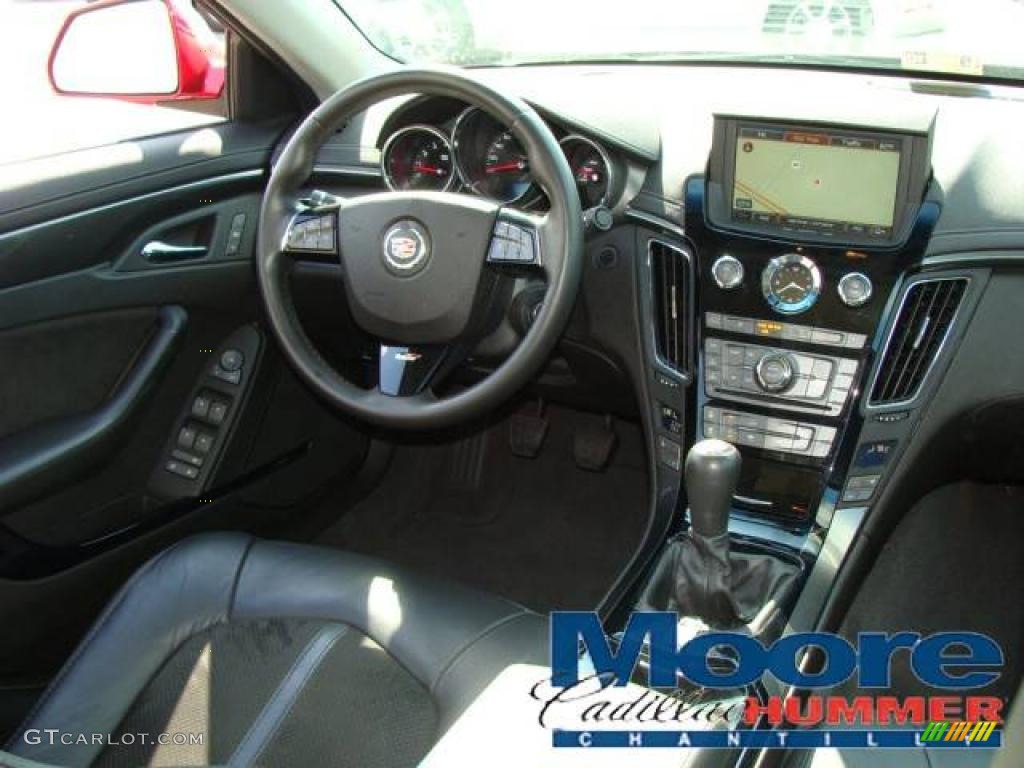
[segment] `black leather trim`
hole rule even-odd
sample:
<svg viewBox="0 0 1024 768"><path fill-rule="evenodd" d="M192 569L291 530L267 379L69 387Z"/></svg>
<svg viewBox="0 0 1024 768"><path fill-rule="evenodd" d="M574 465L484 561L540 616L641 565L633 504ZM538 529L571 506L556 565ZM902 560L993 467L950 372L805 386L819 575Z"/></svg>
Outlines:
<svg viewBox="0 0 1024 768"><path fill-rule="evenodd" d="M310 641L305 649L299 655L290 669L232 754L228 761L228 766L244 766L255 765L278 730L290 710L310 679L339 638L348 631L348 626L334 624L323 627Z"/></svg>
<svg viewBox="0 0 1024 768"><path fill-rule="evenodd" d="M384 562L356 554L288 543L256 542L244 569L234 607L234 619L287 618L314 618L343 621L380 644L428 688L448 662L462 650L468 639L481 635L489 626L512 615L526 613L526 609L508 601L455 584L440 584Z"/></svg>
<svg viewBox="0 0 1024 768"><path fill-rule="evenodd" d="M139 692L180 645L192 635L228 618L230 590L251 539L245 535L217 534L187 540L152 559L121 590L48 689L30 717L9 744L8 751L31 759L67 766L86 766L95 760L103 748L103 744L26 744L22 734L29 728L55 728L72 734L114 733Z"/></svg>
<svg viewBox="0 0 1024 768"><path fill-rule="evenodd" d="M46 493L52 493L107 461L121 445L120 439L154 388L163 370L169 365L180 342L187 322L187 313L181 307L169 306L161 309L156 330L151 340L119 384L112 396L95 411L78 416L61 419L28 429L0 440L0 513Z"/></svg>
<svg viewBox="0 0 1024 768"><path fill-rule="evenodd" d="M29 745L22 739L26 728L53 728L72 733L114 733L137 696L169 656L192 635L223 621L268 618L320 619L347 625L372 638L424 685L436 700L446 729L499 672L513 662L547 663L547 620L507 600L455 584L430 579L361 555L289 543L260 541L241 534L211 534L188 539L151 560L121 590L70 659L7 748L18 756L69 766L87 765L96 759L103 745Z"/></svg>

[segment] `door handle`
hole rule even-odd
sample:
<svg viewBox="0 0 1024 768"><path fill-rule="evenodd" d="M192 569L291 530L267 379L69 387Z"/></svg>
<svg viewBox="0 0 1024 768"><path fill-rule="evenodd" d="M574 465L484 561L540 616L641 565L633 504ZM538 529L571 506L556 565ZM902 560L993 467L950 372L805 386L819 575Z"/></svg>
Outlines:
<svg viewBox="0 0 1024 768"><path fill-rule="evenodd" d="M194 246L174 245L157 240L146 243L141 252L142 256L150 262L169 262L200 258L206 255L208 250L207 246Z"/></svg>

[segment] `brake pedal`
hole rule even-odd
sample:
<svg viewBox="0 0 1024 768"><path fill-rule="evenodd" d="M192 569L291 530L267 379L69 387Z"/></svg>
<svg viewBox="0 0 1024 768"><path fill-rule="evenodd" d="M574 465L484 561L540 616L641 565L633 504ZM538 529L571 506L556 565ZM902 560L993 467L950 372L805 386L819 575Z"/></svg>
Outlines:
<svg viewBox="0 0 1024 768"><path fill-rule="evenodd" d="M574 460L578 467L584 470L594 472L602 472L608 467L617 444L617 434L615 433L611 416L606 416L599 422L589 420L575 431L573 443Z"/></svg>
<svg viewBox="0 0 1024 768"><path fill-rule="evenodd" d="M543 401L538 401L537 412L533 414L524 412L518 412L512 415L509 421L509 443L511 452L516 456L533 459L538 456L547 436L550 422L543 415Z"/></svg>

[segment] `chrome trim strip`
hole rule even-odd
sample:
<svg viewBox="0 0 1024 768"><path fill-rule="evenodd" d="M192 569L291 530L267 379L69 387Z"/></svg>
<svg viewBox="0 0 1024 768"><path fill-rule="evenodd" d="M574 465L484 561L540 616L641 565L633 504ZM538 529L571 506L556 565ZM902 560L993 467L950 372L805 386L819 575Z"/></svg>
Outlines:
<svg viewBox="0 0 1024 768"><path fill-rule="evenodd" d="M740 495L734 494L732 498L736 502L743 504L765 508L770 508L774 506L774 502L754 498Z"/></svg>
<svg viewBox="0 0 1024 768"><path fill-rule="evenodd" d="M863 521L868 511L868 507L841 507L834 511L832 520L817 558L786 626L784 635L812 630L816 625L837 577Z"/></svg>
<svg viewBox="0 0 1024 768"><path fill-rule="evenodd" d="M892 315L884 346L876 361L869 385L865 391L865 411L871 411L905 408L917 401L936 364L942 357L945 347L955 328L961 311L966 301L972 278L966 275L955 276L911 278L904 286L897 311ZM961 281L966 283L965 289L947 329L933 357L921 378L912 396L903 400L874 405L872 400L877 380L887 356L897 324L904 308L911 289L916 286L934 282L954 282Z"/></svg>
<svg viewBox="0 0 1024 768"><path fill-rule="evenodd" d="M263 169L252 169L208 178L199 181L191 182L101 205L50 219L46 221L6 232L0 234L0 240L32 232L37 229L75 220L102 212L167 195L228 182L261 177L264 173Z"/></svg>
<svg viewBox="0 0 1024 768"><path fill-rule="evenodd" d="M380 178L381 174L380 169L367 166L334 166L321 164L313 166L313 174L328 174L335 175Z"/></svg>
<svg viewBox="0 0 1024 768"><path fill-rule="evenodd" d="M632 218L640 222L660 228L670 233L682 238L686 237L685 229L667 220L634 208L628 207L624 211L626 218Z"/></svg>

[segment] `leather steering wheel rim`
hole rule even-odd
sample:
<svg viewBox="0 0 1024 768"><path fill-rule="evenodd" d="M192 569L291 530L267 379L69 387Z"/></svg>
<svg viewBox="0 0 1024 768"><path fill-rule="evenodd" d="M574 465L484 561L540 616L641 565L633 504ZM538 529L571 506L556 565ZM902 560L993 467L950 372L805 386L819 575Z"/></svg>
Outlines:
<svg viewBox="0 0 1024 768"><path fill-rule="evenodd" d="M554 135L533 109L519 99L505 95L459 71L423 68L397 70L362 79L334 94L304 120L288 142L272 170L262 202L256 250L258 280L268 321L285 355L302 379L327 401L346 413L379 426L402 429L433 429L451 426L485 414L515 394L544 365L569 319L581 281L583 256L583 223L578 194L570 168ZM343 377L321 356L302 328L289 289L288 279L292 258L282 247L295 209L298 191L311 175L318 150L347 120L381 100L412 94L448 96L481 108L508 127L526 150L531 175L550 201L549 213L535 217L542 249L547 255L547 292L540 312L514 352L484 380L452 396L438 398L429 392L397 397L358 387ZM457 258L476 257L456 254Z"/></svg>

